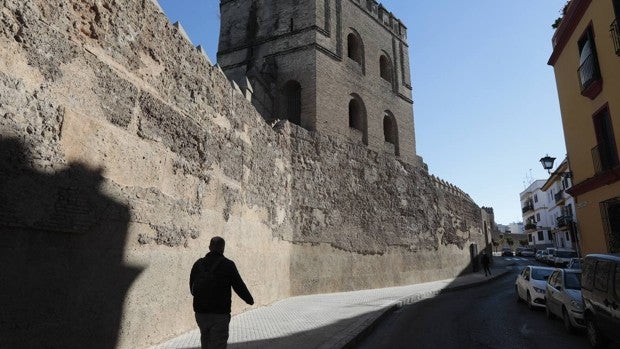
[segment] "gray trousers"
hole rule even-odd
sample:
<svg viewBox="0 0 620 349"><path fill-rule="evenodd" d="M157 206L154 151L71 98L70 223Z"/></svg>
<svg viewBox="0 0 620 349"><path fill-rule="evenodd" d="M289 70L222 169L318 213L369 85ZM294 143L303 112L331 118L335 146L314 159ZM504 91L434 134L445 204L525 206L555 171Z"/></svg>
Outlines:
<svg viewBox="0 0 620 349"><path fill-rule="evenodd" d="M229 323L231 318L230 314L197 313L196 313L195 316L201 335L201 349L221 349L226 348L229 335Z"/></svg>

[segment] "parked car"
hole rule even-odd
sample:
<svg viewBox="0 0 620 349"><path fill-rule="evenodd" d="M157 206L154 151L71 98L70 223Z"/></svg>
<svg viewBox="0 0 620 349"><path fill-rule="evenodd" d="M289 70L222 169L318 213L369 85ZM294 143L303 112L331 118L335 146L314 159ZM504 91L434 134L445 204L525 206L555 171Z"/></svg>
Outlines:
<svg viewBox="0 0 620 349"><path fill-rule="evenodd" d="M546 250L538 250L536 254L536 255L535 259L540 262L543 262L543 264L546 260L547 253Z"/></svg>
<svg viewBox="0 0 620 349"><path fill-rule="evenodd" d="M555 268L535 266L526 266L517 277L515 284L515 288L518 301L525 300L528 306L528 308L533 309L536 307L544 307L545 305L546 282L548 278L554 270Z"/></svg>
<svg viewBox="0 0 620 349"><path fill-rule="evenodd" d="M528 248L524 248L521 252L521 256L526 257L531 257L535 255L535 251L532 249Z"/></svg>
<svg viewBox="0 0 620 349"><path fill-rule="evenodd" d="M593 348L598 348L605 347L609 341L620 342L620 254L607 255L601 254L590 254L585 257L582 266L582 295L585 309L584 313L587 331L587 336Z"/></svg>
<svg viewBox="0 0 620 349"><path fill-rule="evenodd" d="M545 249L547 253L547 254L544 261L546 264L552 265L554 261L556 248L547 248Z"/></svg>
<svg viewBox="0 0 620 349"><path fill-rule="evenodd" d="M504 256L513 256L513 253L511 249L509 248L503 248L502 251L501 255Z"/></svg>
<svg viewBox="0 0 620 349"><path fill-rule="evenodd" d="M546 314L548 318L552 318L556 316L563 320L564 326L567 332L571 333L577 328L585 328L584 311L581 290L581 270L569 269L556 269L550 276L547 281L546 288Z"/></svg>
<svg viewBox="0 0 620 349"><path fill-rule="evenodd" d="M535 259L536 261L540 261L541 260L542 252L544 251L540 250L537 250L535 254Z"/></svg>
<svg viewBox="0 0 620 349"><path fill-rule="evenodd" d="M556 249L554 256L552 265L559 267L565 267L572 258L574 258L578 257L578 255L576 251L568 249Z"/></svg>
<svg viewBox="0 0 620 349"><path fill-rule="evenodd" d="M581 270L582 262L583 259L581 258L571 258L571 259L567 265L567 269L577 269Z"/></svg>
<svg viewBox="0 0 620 349"><path fill-rule="evenodd" d="M515 255L517 256L521 256L521 253L523 249L522 247L517 247L515 250Z"/></svg>

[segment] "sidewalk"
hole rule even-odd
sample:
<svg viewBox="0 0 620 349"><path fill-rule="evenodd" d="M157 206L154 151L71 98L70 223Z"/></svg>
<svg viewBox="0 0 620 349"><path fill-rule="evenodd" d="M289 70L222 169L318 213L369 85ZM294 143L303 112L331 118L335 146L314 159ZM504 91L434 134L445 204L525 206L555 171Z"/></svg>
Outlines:
<svg viewBox="0 0 620 349"><path fill-rule="evenodd" d="M469 274L452 279L405 286L338 293L291 297L266 306L248 311L233 317L230 324L230 335L227 348L239 349L254 348L278 348L313 349L344 348L353 343L385 315L401 306L436 296L440 293L475 286L502 276L509 271L502 263L496 263L492 269L493 277L486 277L480 272ZM150 349L200 349L200 335L196 329Z"/></svg>

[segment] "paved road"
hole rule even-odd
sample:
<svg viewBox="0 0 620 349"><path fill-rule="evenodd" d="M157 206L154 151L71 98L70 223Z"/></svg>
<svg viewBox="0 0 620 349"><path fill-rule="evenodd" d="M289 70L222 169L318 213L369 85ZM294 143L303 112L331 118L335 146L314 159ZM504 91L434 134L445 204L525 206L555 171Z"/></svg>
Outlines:
<svg viewBox="0 0 620 349"><path fill-rule="evenodd" d="M529 311L524 303L517 303L514 288L514 282L521 267L530 264L537 264L534 260L525 258L493 257L514 265L508 275L478 287L446 293L434 298L404 307L391 314L376 327L356 348L362 349L373 348L421 348L464 349L468 348L535 349L580 349L591 348L583 332L574 335L566 334L560 320L550 320L546 319L544 310Z"/></svg>

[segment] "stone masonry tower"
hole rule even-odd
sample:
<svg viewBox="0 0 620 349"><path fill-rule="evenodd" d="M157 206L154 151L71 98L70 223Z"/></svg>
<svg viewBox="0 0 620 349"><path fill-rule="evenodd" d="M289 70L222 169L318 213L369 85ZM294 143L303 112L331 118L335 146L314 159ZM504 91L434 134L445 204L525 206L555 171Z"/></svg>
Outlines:
<svg viewBox="0 0 620 349"><path fill-rule="evenodd" d="M422 164L415 151L412 91L409 64L406 27L386 9L374 0L220 0L221 26L218 53L218 63L229 78L248 92L252 91L252 102L267 121L286 119L306 129L347 139L379 152L388 152L409 163Z"/></svg>

